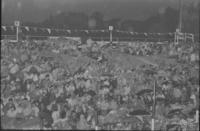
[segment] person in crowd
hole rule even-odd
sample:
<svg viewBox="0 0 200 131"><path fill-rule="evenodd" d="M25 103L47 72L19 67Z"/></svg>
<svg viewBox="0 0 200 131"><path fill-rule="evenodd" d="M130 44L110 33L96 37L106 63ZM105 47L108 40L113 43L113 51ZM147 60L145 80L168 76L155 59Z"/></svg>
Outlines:
<svg viewBox="0 0 200 131"><path fill-rule="evenodd" d="M15 44L7 43L2 45L5 50L1 54L3 66L6 67L2 73L2 79L8 84L1 90L5 91L1 97L1 116L7 117L12 119L19 118L30 121L34 118L40 119L44 128L47 129L96 129L96 128L105 129L101 120L107 118L112 122L107 123L109 128L113 129L130 130L149 129L150 124L143 128L144 122L150 122L149 118L143 117L144 121L120 122L114 120L123 119L123 117L130 114L123 115L115 119L108 115L111 112L118 112L118 109L125 108L127 112L141 109L150 111L151 105L146 100L152 96L136 95L139 91L147 89L152 89L154 85L153 78L156 78L157 83L156 88L156 96L162 96L162 99L156 103L156 120L159 121L159 128L162 129L166 121L170 123L173 120L167 119L168 112L175 107L178 108L185 108L184 113L191 118L196 118L190 112L198 106L199 100L198 96L199 88L198 83L194 81L199 79L195 73L199 68L197 55L198 51L195 51L195 42L190 49L184 44L177 48L176 45L169 43L168 47L156 43L144 42L135 42L125 45L119 47L118 53L128 55L141 56L161 55L164 53L168 56L176 56L176 63L171 65L162 63L158 66L154 67L150 66L139 66L128 69L120 66L125 63L121 63L117 66L113 66L111 59L117 56L105 54L113 51L109 49L103 49L102 46L90 39L85 41L86 46L82 45L82 49L78 50L77 43L70 40L61 40L57 41L45 40L37 40L31 41L29 40ZM185 128L186 123L190 123L187 119L184 121L178 116L174 115L174 121L182 120L182 126ZM144 70L153 70L157 73L148 73ZM195 71L190 70L190 66L195 67ZM82 67L77 69L71 67ZM70 43L74 47L69 47ZM89 58L87 59L83 58L82 56ZM62 46L56 45L61 43ZM73 59L71 63L69 59ZM132 74L129 79L129 74ZM66 60L65 57L69 56Z"/></svg>

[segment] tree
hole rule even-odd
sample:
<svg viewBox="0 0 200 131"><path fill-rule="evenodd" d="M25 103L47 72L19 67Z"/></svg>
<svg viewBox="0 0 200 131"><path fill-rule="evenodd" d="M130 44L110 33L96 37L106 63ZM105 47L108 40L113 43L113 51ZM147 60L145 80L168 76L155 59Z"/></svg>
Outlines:
<svg viewBox="0 0 200 131"><path fill-rule="evenodd" d="M136 31L136 32L140 31L140 29L142 21L138 21L129 19L130 20L125 20L121 22L120 29L130 31Z"/></svg>
<svg viewBox="0 0 200 131"><path fill-rule="evenodd" d="M168 7L163 14L157 14L153 16L152 16L145 21L144 22L143 26L141 27L143 31L147 30L147 28L149 32L174 32L178 26L178 11L170 7Z"/></svg>
<svg viewBox="0 0 200 131"><path fill-rule="evenodd" d="M196 6L195 7L193 3L192 3L188 5L186 5L184 6L183 11L183 31L193 33L197 33L195 34L199 33L199 13L200 3Z"/></svg>
<svg viewBox="0 0 200 131"><path fill-rule="evenodd" d="M87 29L88 27L88 16L83 13L79 12L69 12L67 17L66 18L67 23L69 27L69 28L74 29Z"/></svg>
<svg viewBox="0 0 200 131"><path fill-rule="evenodd" d="M97 12L94 12L91 16L91 18L95 20L96 22L96 29L103 29L104 28L104 24L103 15L102 13L95 11Z"/></svg>
<svg viewBox="0 0 200 131"><path fill-rule="evenodd" d="M133 31L134 29L133 21L131 20L124 20L121 24L120 28L123 30L126 30Z"/></svg>
<svg viewBox="0 0 200 131"><path fill-rule="evenodd" d="M179 14L178 11L170 7L169 7L167 8L166 9L166 10L163 16L163 19L162 20L164 24L166 27L166 32L174 32L178 26L178 24L179 16L178 18Z"/></svg>

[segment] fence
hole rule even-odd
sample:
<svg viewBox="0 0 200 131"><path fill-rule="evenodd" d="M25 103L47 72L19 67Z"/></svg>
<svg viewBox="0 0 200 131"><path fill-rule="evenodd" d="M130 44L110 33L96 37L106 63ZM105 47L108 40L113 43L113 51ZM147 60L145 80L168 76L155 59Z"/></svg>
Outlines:
<svg viewBox="0 0 200 131"><path fill-rule="evenodd" d="M95 41L109 41L110 39L110 34L109 30L78 30L60 29L56 29L44 28L36 27L20 26L20 32L19 30L20 38L23 39L48 39L48 37L53 37L51 36L58 37L73 37L90 38L94 40ZM190 39L199 41L199 37L198 40L195 40L196 36L191 36L186 33L185 32L186 35L184 37L176 37L178 36L176 32L174 33L142 33L125 31L117 30L113 30L112 33L112 40L115 41L141 41L160 42L166 41L170 42L175 41L175 42L181 39L182 38L186 41ZM14 26L1 26L1 39L12 39L17 36L16 35L16 27Z"/></svg>

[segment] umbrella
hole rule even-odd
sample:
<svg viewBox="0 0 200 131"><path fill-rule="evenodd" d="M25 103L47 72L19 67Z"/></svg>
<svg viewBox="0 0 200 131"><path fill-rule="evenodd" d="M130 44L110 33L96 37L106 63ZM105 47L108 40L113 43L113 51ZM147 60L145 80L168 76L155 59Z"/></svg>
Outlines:
<svg viewBox="0 0 200 131"><path fill-rule="evenodd" d="M151 89L144 89L136 93L139 97L140 96L146 93L150 93L154 91Z"/></svg>
<svg viewBox="0 0 200 131"><path fill-rule="evenodd" d="M141 110L139 109L137 110L136 110L129 112L129 115L133 116L140 115L149 115L151 114L147 111L145 110Z"/></svg>

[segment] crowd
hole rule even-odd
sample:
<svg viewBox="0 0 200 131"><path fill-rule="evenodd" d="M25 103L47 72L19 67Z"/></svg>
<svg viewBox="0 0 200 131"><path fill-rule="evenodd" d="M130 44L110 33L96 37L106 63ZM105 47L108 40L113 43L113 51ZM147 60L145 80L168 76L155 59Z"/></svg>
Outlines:
<svg viewBox="0 0 200 131"><path fill-rule="evenodd" d="M116 48L112 49L108 47L103 48L102 44L96 43L91 40L87 40L85 44L71 40L62 40L22 41L18 43L11 43L7 41L2 41L1 50L1 127L6 129L10 128L14 129L18 128L59 129L111 129L134 130L151 130L152 100L152 94L154 86L156 87L156 97L155 128L159 130L175 129L190 130L199 130L198 121L195 114L199 106L199 67L198 63L199 43L191 43L175 45L174 43L162 44L149 42L134 42L119 46L115 44ZM128 68L124 68L119 65L127 63L114 64L112 60L115 55L107 55L115 51L119 54L126 54L134 56L146 56L161 55L165 54L168 58L175 59L174 63L161 62L156 65L141 64ZM27 124L19 125L20 121ZM13 120L12 124L8 125L9 121Z"/></svg>

